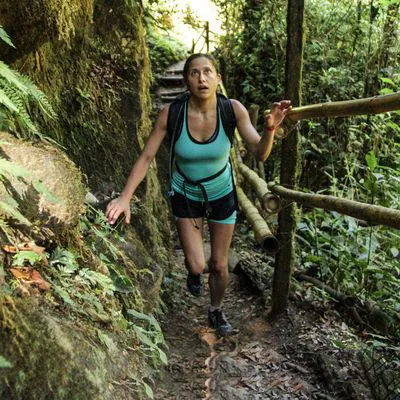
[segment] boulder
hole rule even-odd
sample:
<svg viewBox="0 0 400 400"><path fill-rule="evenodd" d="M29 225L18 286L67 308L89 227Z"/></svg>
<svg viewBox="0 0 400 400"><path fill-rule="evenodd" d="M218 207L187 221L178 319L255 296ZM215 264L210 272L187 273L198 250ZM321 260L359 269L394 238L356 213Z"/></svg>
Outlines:
<svg viewBox="0 0 400 400"><path fill-rule="evenodd" d="M31 222L39 222L41 226L45 226L56 232L61 232L76 225L84 209L84 201L87 190L82 181L82 174L72 161L59 149L52 145L41 142L37 143L20 140L4 132L0 132L0 158L13 164L5 163L1 169L2 178L0 184L0 200L9 204L18 204L18 211Z"/></svg>

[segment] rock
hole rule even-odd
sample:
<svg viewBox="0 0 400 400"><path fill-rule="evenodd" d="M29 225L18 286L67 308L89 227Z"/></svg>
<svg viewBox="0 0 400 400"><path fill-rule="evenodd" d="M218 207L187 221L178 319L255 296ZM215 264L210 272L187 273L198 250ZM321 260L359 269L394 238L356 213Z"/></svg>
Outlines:
<svg viewBox="0 0 400 400"><path fill-rule="evenodd" d="M6 167L6 177L0 182L0 200L8 203L11 197L18 205L19 210L30 222L40 220L42 226L46 226L56 232L61 232L77 224L84 209L84 201L87 190L82 182L82 174L72 161L60 150L53 146L42 142L34 143L17 139L5 132L0 132L0 138L1 158L13 163L23 169L25 177L19 179Z"/></svg>

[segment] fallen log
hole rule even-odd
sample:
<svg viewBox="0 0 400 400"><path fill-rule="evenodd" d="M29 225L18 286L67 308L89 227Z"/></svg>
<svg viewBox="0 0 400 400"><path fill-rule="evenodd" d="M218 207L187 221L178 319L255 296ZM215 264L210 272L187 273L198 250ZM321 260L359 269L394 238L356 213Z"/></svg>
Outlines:
<svg viewBox="0 0 400 400"><path fill-rule="evenodd" d="M334 117L345 117L357 115L377 114L392 111L400 110L400 92L396 93L360 99L323 103L293 108L288 114L286 118L293 121L297 121L306 119ZM266 110L264 114L268 114L271 110Z"/></svg>
<svg viewBox="0 0 400 400"><path fill-rule="evenodd" d="M242 176L248 181L255 192L256 196L260 201L263 207L267 212L271 214L279 212L280 206L280 201L279 197L271 193L268 187L266 182L262 179L252 170L242 163L238 163L238 169Z"/></svg>
<svg viewBox="0 0 400 400"><path fill-rule="evenodd" d="M336 197L328 195L310 194L285 188L283 186L273 183L269 183L268 188L274 193L278 195L282 198L289 199L310 207L322 208L322 209L335 211L341 214L348 215L362 220L395 228L400 229L400 210L392 209L380 206L373 205Z"/></svg>
<svg viewBox="0 0 400 400"><path fill-rule="evenodd" d="M237 193L239 204L241 208L252 228L254 232L256 241L260 244L267 253L271 254L275 254L279 249L279 245L278 241L272 233L264 219L260 215L257 209L250 201L244 193L240 187L237 187Z"/></svg>

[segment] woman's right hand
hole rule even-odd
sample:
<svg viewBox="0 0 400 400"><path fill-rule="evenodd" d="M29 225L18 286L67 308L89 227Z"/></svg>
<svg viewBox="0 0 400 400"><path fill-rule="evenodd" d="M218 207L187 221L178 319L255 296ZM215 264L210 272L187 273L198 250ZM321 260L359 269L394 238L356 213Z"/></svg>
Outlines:
<svg viewBox="0 0 400 400"><path fill-rule="evenodd" d="M112 201L107 205L106 214L105 214L109 224L114 224L120 215L124 212L125 218L125 223L129 224L131 215L130 208L130 200L120 196Z"/></svg>

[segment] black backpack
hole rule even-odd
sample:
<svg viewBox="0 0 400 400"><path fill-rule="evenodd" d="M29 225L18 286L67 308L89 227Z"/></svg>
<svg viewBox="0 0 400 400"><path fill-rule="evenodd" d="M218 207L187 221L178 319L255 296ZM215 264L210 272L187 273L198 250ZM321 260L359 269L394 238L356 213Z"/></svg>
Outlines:
<svg viewBox="0 0 400 400"><path fill-rule="evenodd" d="M174 98L176 99L170 104L167 121L167 134L169 141L169 145L170 149L169 154L169 178L172 186L172 171L174 159L174 147L178 137L178 135L182 128L184 117L183 113L185 103L188 99L190 94L188 91ZM232 145L234 138L234 133L236 126L236 119L232 104L230 100L222 94L217 93L217 101L220 112L222 123L225 131ZM169 197L173 195L172 187L170 187L170 191L166 193Z"/></svg>

